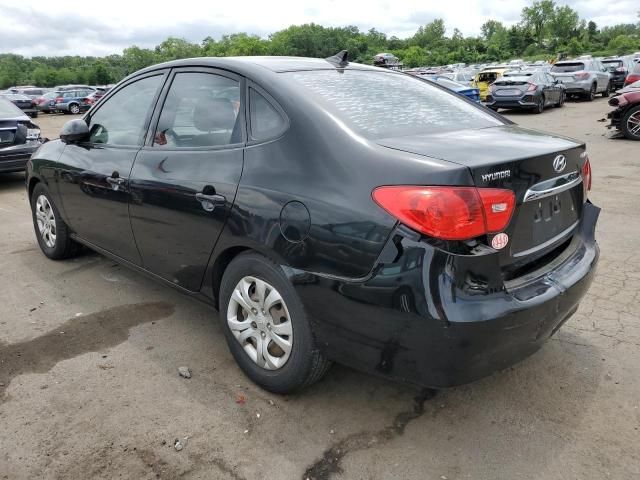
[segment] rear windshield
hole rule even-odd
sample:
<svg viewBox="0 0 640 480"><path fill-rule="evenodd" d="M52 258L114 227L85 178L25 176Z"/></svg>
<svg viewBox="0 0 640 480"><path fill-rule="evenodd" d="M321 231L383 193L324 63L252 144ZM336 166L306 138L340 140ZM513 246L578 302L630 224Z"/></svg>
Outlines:
<svg viewBox="0 0 640 480"><path fill-rule="evenodd" d="M367 138L380 138L487 127L503 125L501 121L455 94L413 76L383 71L347 70L342 71L332 70L301 71L284 73L307 89L314 99Z"/></svg>
<svg viewBox="0 0 640 480"><path fill-rule="evenodd" d="M495 72L485 72L478 74L478 81L481 82L486 82L490 83L495 81L498 77L498 74Z"/></svg>
<svg viewBox="0 0 640 480"><path fill-rule="evenodd" d="M558 64L554 65L551 69L552 72L560 73L581 71L585 69L585 64L580 62L576 62L574 63L566 63Z"/></svg>
<svg viewBox="0 0 640 480"><path fill-rule="evenodd" d="M620 60L604 60L603 59L602 64L610 70L614 70L615 68L622 67L624 63Z"/></svg>

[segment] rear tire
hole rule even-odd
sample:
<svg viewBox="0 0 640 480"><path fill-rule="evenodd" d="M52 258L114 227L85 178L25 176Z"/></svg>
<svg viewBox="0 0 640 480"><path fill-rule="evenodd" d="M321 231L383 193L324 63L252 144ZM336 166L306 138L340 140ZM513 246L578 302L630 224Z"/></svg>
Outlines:
<svg viewBox="0 0 640 480"><path fill-rule="evenodd" d="M36 237L39 245L43 253L50 259L59 260L69 258L77 255L81 247L78 243L71 239L69 229L61 217L47 189L42 183L38 183L34 189L31 198L31 204L32 216Z"/></svg>
<svg viewBox="0 0 640 480"><path fill-rule="evenodd" d="M622 117L620 127L622 132L626 138L631 140L640 141L640 104L634 107L629 109Z"/></svg>
<svg viewBox="0 0 640 480"><path fill-rule="evenodd" d="M69 111L70 113L75 115L80 113L80 106L77 104L73 103L69 105Z"/></svg>
<svg viewBox="0 0 640 480"><path fill-rule="evenodd" d="M224 273L220 288L220 319L230 351L243 372L254 382L266 390L276 393L285 394L304 389L322 378L331 364L317 347L310 324L298 294L280 266L263 256L253 252L240 254L229 265ZM279 346L283 340L288 343L283 348Z"/></svg>
<svg viewBox="0 0 640 480"><path fill-rule="evenodd" d="M544 95L540 95L540 96L537 102L536 106L533 111L535 114L539 114L543 113L544 109L545 101Z"/></svg>

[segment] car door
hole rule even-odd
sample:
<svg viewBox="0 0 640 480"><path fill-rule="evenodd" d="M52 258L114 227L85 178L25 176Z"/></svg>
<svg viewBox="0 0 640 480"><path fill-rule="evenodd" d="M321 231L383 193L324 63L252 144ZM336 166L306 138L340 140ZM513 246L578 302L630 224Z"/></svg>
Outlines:
<svg viewBox="0 0 640 480"><path fill-rule="evenodd" d="M234 201L243 166L243 151L246 129L244 111L244 79L231 73L210 68L183 68L174 70L165 90L163 105L154 116L155 129L136 159L130 182L132 201L130 209L132 229L146 269L179 286L191 291L199 290L210 255L224 226Z"/></svg>
<svg viewBox="0 0 640 480"><path fill-rule="evenodd" d="M560 88L553 77L547 73L541 72L540 75L547 86L549 93L549 97L550 103L555 104L559 103L560 95Z"/></svg>
<svg viewBox="0 0 640 480"><path fill-rule="evenodd" d="M135 244L129 219L129 176L134 160L144 141L151 115L166 75L166 71L157 71L137 78L123 85L95 111L84 117L89 126L89 138L83 143L66 145L59 161L59 191L67 223L76 234L95 245L137 265L142 262Z"/></svg>

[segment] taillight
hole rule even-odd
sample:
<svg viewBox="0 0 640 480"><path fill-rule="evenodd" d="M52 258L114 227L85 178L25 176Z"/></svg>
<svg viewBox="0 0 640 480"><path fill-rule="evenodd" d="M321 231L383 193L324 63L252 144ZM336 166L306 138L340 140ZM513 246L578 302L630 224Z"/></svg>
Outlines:
<svg viewBox="0 0 640 480"><path fill-rule="evenodd" d="M502 230L508 225L515 206L515 196L511 190L469 187L437 186L383 186L375 189L372 194L376 203L402 223L426 235L445 240L465 240Z"/></svg>
<svg viewBox="0 0 640 480"><path fill-rule="evenodd" d="M626 79L625 80L625 86L640 80L640 74L634 74L636 73L627 75Z"/></svg>
<svg viewBox="0 0 640 480"><path fill-rule="evenodd" d="M574 76L576 79L580 79L581 80L589 78L589 75L591 75L587 72L578 72L580 73L575 73Z"/></svg>
<svg viewBox="0 0 640 480"><path fill-rule="evenodd" d="M615 69L616 72L625 73L627 72L627 69L624 67L619 67Z"/></svg>
<svg viewBox="0 0 640 480"><path fill-rule="evenodd" d="M588 198L588 193L591 189L592 183L592 172L588 156L586 152L582 154L585 159L585 162L582 168L583 188L583 197L586 202L587 196Z"/></svg>
<svg viewBox="0 0 640 480"><path fill-rule="evenodd" d="M55 98L55 103L62 103L63 101L63 97L61 96L59 96Z"/></svg>
<svg viewBox="0 0 640 480"><path fill-rule="evenodd" d="M532 83L529 83L529 85L527 89L527 92L532 92L536 90L537 89L537 85Z"/></svg>

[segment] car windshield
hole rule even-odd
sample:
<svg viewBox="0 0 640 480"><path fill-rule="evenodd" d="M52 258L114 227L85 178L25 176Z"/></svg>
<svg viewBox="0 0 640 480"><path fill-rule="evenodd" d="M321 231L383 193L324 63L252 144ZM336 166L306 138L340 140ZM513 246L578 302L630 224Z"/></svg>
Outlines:
<svg viewBox="0 0 640 480"><path fill-rule="evenodd" d="M21 117L25 114L19 109L15 105L9 101L4 99L5 98L0 97L0 117L4 118L8 118Z"/></svg>
<svg viewBox="0 0 640 480"><path fill-rule="evenodd" d="M552 72L559 73L563 73L580 71L585 69L585 64L580 62L576 62L574 63L569 63L555 64L551 69Z"/></svg>
<svg viewBox="0 0 640 480"><path fill-rule="evenodd" d="M379 72L347 69L343 71L332 70L301 71L284 73L307 89L312 97L367 138L380 138L476 128L482 128L503 125L501 121L479 108L467 102L456 95L412 76L383 71Z"/></svg>
<svg viewBox="0 0 640 480"><path fill-rule="evenodd" d="M495 81L499 76L500 75L496 72L481 72L478 76L478 82L484 82L491 83Z"/></svg>

